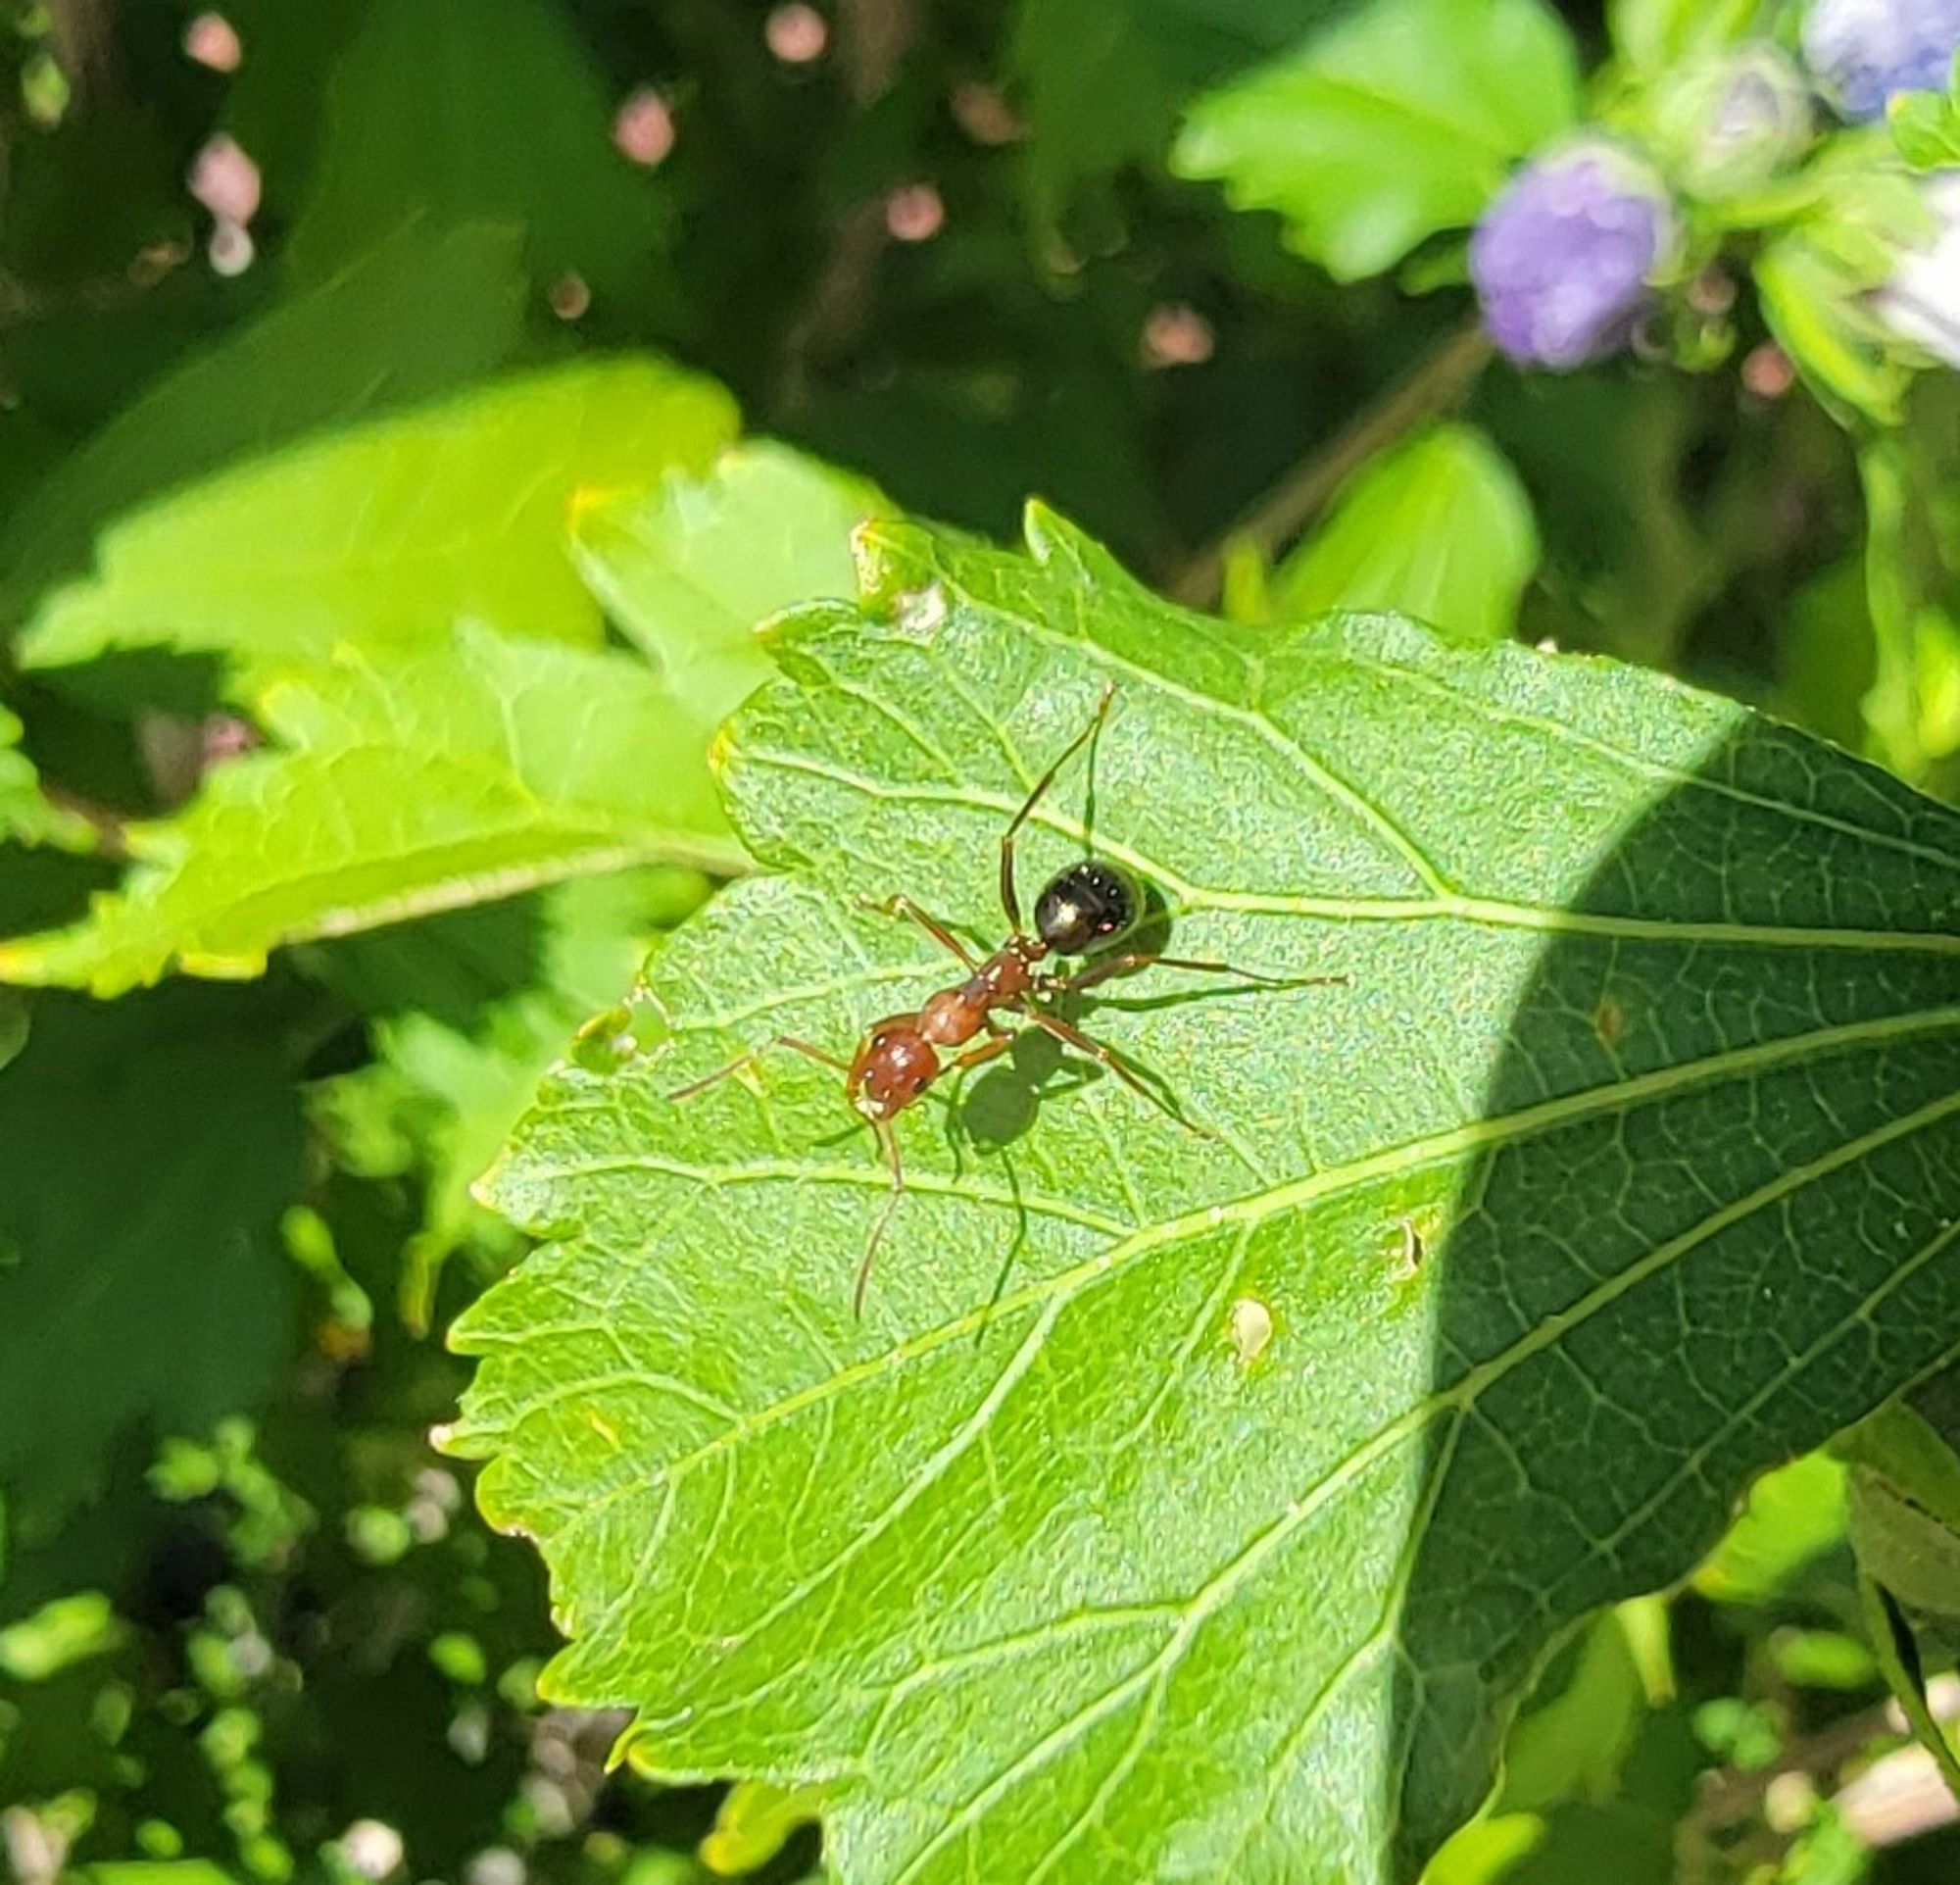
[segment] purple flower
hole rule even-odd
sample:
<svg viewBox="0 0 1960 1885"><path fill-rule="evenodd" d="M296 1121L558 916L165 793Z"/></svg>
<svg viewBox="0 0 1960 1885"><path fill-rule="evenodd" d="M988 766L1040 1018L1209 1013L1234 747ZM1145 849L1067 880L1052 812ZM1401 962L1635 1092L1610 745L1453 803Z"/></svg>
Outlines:
<svg viewBox="0 0 1960 1885"><path fill-rule="evenodd" d="M1804 22L1801 34L1804 57L1823 91L1848 120L1867 122L1883 119L1889 97L1905 90L1947 90L1960 41L1960 0L1816 0Z"/></svg>
<svg viewBox="0 0 1960 1885"><path fill-rule="evenodd" d="M1519 365L1570 370L1623 349L1652 298L1648 280L1673 244L1676 224L1665 184L1649 167L1614 144L1592 140L1566 146L1525 166L1487 210L1470 239L1469 268L1488 331L1500 350Z"/></svg>

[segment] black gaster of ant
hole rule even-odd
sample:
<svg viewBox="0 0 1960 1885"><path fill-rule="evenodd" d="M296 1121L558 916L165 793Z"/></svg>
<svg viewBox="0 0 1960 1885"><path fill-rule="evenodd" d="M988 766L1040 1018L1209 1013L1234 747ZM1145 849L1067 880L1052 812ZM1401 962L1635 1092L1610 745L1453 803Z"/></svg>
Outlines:
<svg viewBox="0 0 1960 1885"><path fill-rule="evenodd" d="M868 1239L852 1293L854 1315L860 1315L873 1259L905 1189L904 1166L893 1121L945 1074L977 1067L1007 1051L1017 1034L998 1017L1010 1013L1095 1060L1179 1125L1208 1138L1210 1130L1186 1117L1148 1085L1118 1055L1045 1004L1152 966L1225 975L1266 986L1298 987L1342 982L1344 975L1275 978L1217 962L1173 957L1142 948L1100 955L1070 974L1043 968L1053 957L1080 957L1117 944L1141 923L1150 907L1144 888L1128 870L1106 860L1088 856L1052 876L1036 900L1032 932L1025 925L1015 873L1015 838L1069 760L1098 737L1114 696L1114 686L1106 686L1089 722L1038 780L1000 841L1000 896L1009 929L1007 940L983 962L946 925L902 894L870 907L914 923L965 966L966 979L930 995L917 1011L885 1017L871 1025L849 1063L796 1036L783 1035L770 1042L844 1072L849 1104L871 1125L891 1173L893 1190ZM675 1100L692 1096L755 1062L752 1052L672 1093Z"/></svg>

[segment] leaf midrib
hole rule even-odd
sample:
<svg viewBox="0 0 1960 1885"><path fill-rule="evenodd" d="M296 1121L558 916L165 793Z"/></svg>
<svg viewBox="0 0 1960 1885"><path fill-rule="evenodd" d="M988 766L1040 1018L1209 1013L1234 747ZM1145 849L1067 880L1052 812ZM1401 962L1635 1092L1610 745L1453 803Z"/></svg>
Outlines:
<svg viewBox="0 0 1960 1885"><path fill-rule="evenodd" d="M1198 884L1136 848L1088 830L1082 821L1043 804L1026 820L1134 869L1171 898L1171 916L1200 911L1364 922L1460 920L1548 934L1583 935L1607 940L1730 944L1740 946L1960 956L1960 933L1782 925L1704 919L1629 917L1468 895L1447 888L1428 897L1349 897L1228 891ZM1020 802L984 789L914 783L893 786L818 761L773 749L750 747L747 763L811 776L887 803L943 806L1010 817L1020 809ZM1872 843L1885 844L1884 835L1863 833Z"/></svg>
<svg viewBox="0 0 1960 1885"><path fill-rule="evenodd" d="M1138 1228L1097 1255L835 1372L743 1416L723 1432L660 1466L652 1476L582 1507L567 1529L584 1524L619 1498L678 1479L717 1454L842 1393L984 1329L987 1320L1066 1296L1168 1245L1233 1224L1253 1223L1347 1191L1704 1085L1850 1048L1879 1046L1960 1028L1960 1005L1851 1023L1735 1049L1454 1127L1281 1184ZM1754 1193L1740 1204L1724 1208L1595 1287L1568 1309L1548 1315L1533 1330L1364 1443L1361 1454L1411 1422L1419 1426L1445 1406L1467 1402L1557 1336L1562 1336L1696 1242L1709 1223L1760 1202ZM1850 1141L1831 1155L1784 1174L1792 1186L1944 1111L1960 1111L1960 1094ZM859 1162L825 1166L771 1161L771 1173L789 1181L884 1186L889 1182L882 1170ZM754 1166L690 1168L707 1183L735 1182ZM535 1176L545 1182L598 1170L595 1166L545 1166Z"/></svg>

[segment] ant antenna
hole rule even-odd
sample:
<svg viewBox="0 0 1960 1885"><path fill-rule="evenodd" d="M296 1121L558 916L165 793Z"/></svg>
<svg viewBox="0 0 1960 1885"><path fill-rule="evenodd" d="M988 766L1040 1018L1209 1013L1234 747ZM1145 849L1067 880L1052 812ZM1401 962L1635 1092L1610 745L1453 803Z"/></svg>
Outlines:
<svg viewBox="0 0 1960 1885"><path fill-rule="evenodd" d="M1105 683L1089 724L1084 727L1041 776L1004 833L1000 845L1001 901L1011 930L1019 935L1024 927L1014 869L1015 840L1020 830L1068 761L1087 744L1091 747L1091 780L1089 810L1093 817L1093 778L1094 747L1116 692L1114 681Z"/></svg>

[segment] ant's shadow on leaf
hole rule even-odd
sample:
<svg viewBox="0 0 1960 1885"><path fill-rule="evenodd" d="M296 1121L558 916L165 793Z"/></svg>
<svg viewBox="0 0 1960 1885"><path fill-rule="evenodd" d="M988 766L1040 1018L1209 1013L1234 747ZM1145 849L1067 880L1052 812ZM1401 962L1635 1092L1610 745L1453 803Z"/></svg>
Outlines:
<svg viewBox="0 0 1960 1885"><path fill-rule="evenodd" d="M1018 1033L1006 1055L951 1096L947 1116L948 1136L957 1167L967 1148L984 1155L1002 1154L1033 1126L1043 1102L1087 1087L1102 1077L1102 1069L1067 1054L1060 1043L1052 1036L1031 1027Z"/></svg>

